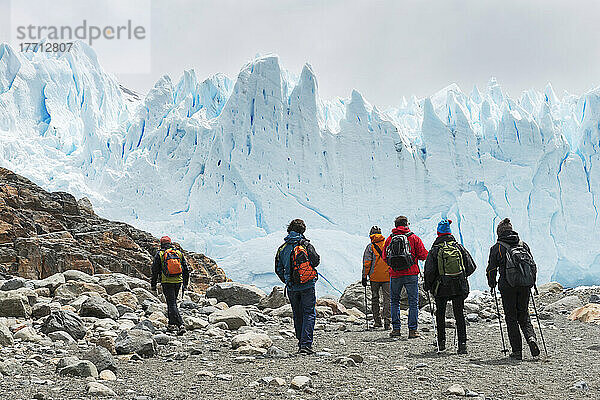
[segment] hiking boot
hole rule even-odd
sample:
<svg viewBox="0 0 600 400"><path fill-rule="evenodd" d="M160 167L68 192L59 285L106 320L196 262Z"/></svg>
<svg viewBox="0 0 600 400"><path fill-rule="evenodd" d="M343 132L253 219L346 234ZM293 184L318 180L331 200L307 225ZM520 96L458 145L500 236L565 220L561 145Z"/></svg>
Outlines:
<svg viewBox="0 0 600 400"><path fill-rule="evenodd" d="M467 344L465 343L459 343L458 345L458 349L457 354L467 354Z"/></svg>
<svg viewBox="0 0 600 400"><path fill-rule="evenodd" d="M389 334L390 337L400 337L401 335L401 331L398 329L393 329Z"/></svg>
<svg viewBox="0 0 600 400"><path fill-rule="evenodd" d="M417 330L409 330L408 340L409 339L411 339L420 338L421 336Z"/></svg>
<svg viewBox="0 0 600 400"><path fill-rule="evenodd" d="M532 357L538 357L540 354L540 350L535 338L534 337L530 337L532 338L529 338L528 343Z"/></svg>
<svg viewBox="0 0 600 400"><path fill-rule="evenodd" d="M512 359L517 360L522 360L522 352L520 351L515 351L511 353L510 353L509 357Z"/></svg>
<svg viewBox="0 0 600 400"><path fill-rule="evenodd" d="M186 330L184 326L183 325L179 327L177 333L178 336L183 336L185 334Z"/></svg>
<svg viewBox="0 0 600 400"><path fill-rule="evenodd" d="M388 331L390 329L390 325L391 325L390 321L386 321L388 320L384 321L384 330Z"/></svg>
<svg viewBox="0 0 600 400"><path fill-rule="evenodd" d="M315 354L314 350L310 347L301 347L298 352L300 354L308 355L312 355Z"/></svg>
<svg viewBox="0 0 600 400"><path fill-rule="evenodd" d="M375 328L381 328L383 326L381 320L375 320L374 327Z"/></svg>

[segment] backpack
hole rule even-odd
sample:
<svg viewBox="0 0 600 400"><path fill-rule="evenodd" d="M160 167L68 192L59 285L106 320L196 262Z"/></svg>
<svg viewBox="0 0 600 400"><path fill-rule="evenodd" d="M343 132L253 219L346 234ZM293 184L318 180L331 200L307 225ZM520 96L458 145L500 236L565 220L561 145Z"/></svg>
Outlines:
<svg viewBox="0 0 600 400"><path fill-rule="evenodd" d="M461 252L456 241L445 241L438 245L438 251L437 256L439 277L445 276L450 277L461 277L464 273L465 269L463 264L463 260Z"/></svg>
<svg viewBox="0 0 600 400"><path fill-rule="evenodd" d="M532 287L535 283L535 273L536 265L531 254L521 240L517 245L513 246L498 240L498 244L506 249L505 262L506 260L505 274L506 280L511 287Z"/></svg>
<svg viewBox="0 0 600 400"><path fill-rule="evenodd" d="M313 246L308 239L301 239L290 252L290 265L292 278L292 282L296 284L308 282L317 276L316 268L320 263L320 257ZM278 248L275 259L275 272L283 284L285 282L285 276L284 265L281 263L280 258L281 253L288 243L284 243Z"/></svg>
<svg viewBox="0 0 600 400"><path fill-rule="evenodd" d="M181 275L183 272L181 259L182 257L181 253L177 249L170 248L161 252L162 268L162 273L167 277L173 277Z"/></svg>
<svg viewBox="0 0 600 400"><path fill-rule="evenodd" d="M406 234L402 234L392 235L390 242L386 250L386 257L388 265L395 271L402 271L410 268L414 263L413 256L412 258L410 243L408 238L414 233L410 232Z"/></svg>

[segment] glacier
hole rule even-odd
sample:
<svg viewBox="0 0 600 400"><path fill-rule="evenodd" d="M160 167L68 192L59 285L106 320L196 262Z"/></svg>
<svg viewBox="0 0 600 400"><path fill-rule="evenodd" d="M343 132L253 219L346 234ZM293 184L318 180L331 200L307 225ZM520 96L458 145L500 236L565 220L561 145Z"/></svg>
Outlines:
<svg viewBox="0 0 600 400"><path fill-rule="evenodd" d="M515 228L530 245L540 269L539 281L557 280L567 286L600 284L600 257L598 211L600 204L600 88L580 95L565 93L558 97L549 83L543 90L525 90L518 99L509 97L494 78L481 90L475 86L468 94L453 84L426 98L402 97L399 105L383 109L369 103L356 89L349 96L326 100L319 96L316 76L308 63L297 77L283 68L277 55L260 56L243 66L235 81L220 73L201 81L190 69L176 82L164 75L143 97L121 86L115 77L105 72L92 48L78 42L69 54L19 53L6 44L0 44L0 165L25 176L49 190L61 190L88 197L100 215L129 223L158 235L169 234L186 246L215 258L231 278L267 289L279 282L273 272L273 256L292 217L307 221L307 234L322 256L321 272L339 290L360 277L362 255L372 224L390 232L395 216L408 215L412 228L429 248L433 242L437 223L442 216L455 220L452 227L456 237L471 251L479 268L471 280L474 288L484 288L488 249L495 242L495 226L503 217L510 217ZM323 279L317 286L320 293L338 294Z"/></svg>

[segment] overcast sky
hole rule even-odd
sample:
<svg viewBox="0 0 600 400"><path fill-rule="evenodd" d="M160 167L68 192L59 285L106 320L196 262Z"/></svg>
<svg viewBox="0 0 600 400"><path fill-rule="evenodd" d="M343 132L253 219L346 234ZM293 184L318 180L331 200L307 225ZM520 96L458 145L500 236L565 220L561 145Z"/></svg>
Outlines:
<svg viewBox="0 0 600 400"><path fill-rule="evenodd" d="M480 0L409 1L401 0L378 1L338 0L323 1L309 0L152 0L151 29L151 74L118 74L126 86L145 93L165 72L177 81L184 69L194 68L200 79L221 71L234 79L242 66L257 54L277 53L285 67L297 74L308 61L314 68L322 97L348 96L354 87L372 103L381 107L397 105L403 96L427 96L454 81L469 93L474 84L484 86L493 75L511 95L519 95L523 89L544 87L550 81L559 95L565 90L580 93L598 85L600 81L600 1L522 0L484 1ZM0 36L4 42L9 34L7 24L0 21ZM8 0L0 0L0 19L8 6ZM64 14L69 10L55 10Z"/></svg>

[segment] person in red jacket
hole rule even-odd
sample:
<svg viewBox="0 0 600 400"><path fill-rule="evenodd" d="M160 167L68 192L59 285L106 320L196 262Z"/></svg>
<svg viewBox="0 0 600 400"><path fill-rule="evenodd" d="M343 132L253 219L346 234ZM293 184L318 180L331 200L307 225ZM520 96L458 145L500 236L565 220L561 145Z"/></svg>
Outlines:
<svg viewBox="0 0 600 400"><path fill-rule="evenodd" d="M410 248L410 254L414 263L406 269L399 271L394 271L390 265L389 271L390 275L390 285L391 313L393 330L389 333L391 337L395 337L400 336L401 321L400 318L400 300L402 288L406 288L409 306L409 311L408 324L409 332L408 339L419 338L418 327L418 302L419 298L418 291L418 277L420 272L418 264L418 260L426 260L428 253L421 239L410 230L407 217L400 216L395 219L395 227L392 231L392 233L385 241L383 252L383 258L389 265L388 258L388 248L393 236L400 235L406 235Z"/></svg>

